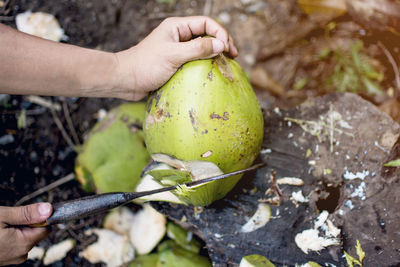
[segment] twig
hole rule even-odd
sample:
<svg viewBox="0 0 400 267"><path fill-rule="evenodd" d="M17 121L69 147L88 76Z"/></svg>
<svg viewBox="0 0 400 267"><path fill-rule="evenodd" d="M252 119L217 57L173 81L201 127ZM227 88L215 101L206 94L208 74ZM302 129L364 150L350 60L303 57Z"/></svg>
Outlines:
<svg viewBox="0 0 400 267"><path fill-rule="evenodd" d="M210 16L212 8L212 0L206 0L204 5L203 14L204 15L206 16Z"/></svg>
<svg viewBox="0 0 400 267"><path fill-rule="evenodd" d="M27 96L27 100L38 105L51 109L53 109L57 111L59 111L61 110L61 106L57 103L54 103L51 101L39 96L31 95L32 96Z"/></svg>
<svg viewBox="0 0 400 267"><path fill-rule="evenodd" d="M61 132L64 139L70 147L72 147L75 151L76 149L76 145L75 145L70 137L65 130L65 129L56 112L61 110L61 106L57 103L53 103L53 102L38 96L28 96L27 99L31 102L40 105L49 109L58 128Z"/></svg>
<svg viewBox="0 0 400 267"><path fill-rule="evenodd" d="M174 16L178 16L178 14L174 13L170 13L158 12L160 13L149 14L148 19L152 20L157 19L163 19Z"/></svg>
<svg viewBox="0 0 400 267"><path fill-rule="evenodd" d="M54 109L50 109L50 111L57 126L61 132L62 135L65 140L69 146L76 150L75 145L70 137L65 130L62 123L58 117L58 116L55 110Z"/></svg>
<svg viewBox="0 0 400 267"><path fill-rule="evenodd" d="M378 42L378 45L383 51L391 64L395 74L396 86L399 91L400 89L400 76L398 67L392 55L391 54L384 45L380 42Z"/></svg>
<svg viewBox="0 0 400 267"><path fill-rule="evenodd" d="M74 127L70 114L67 103L64 100L63 105L63 109L64 113L67 123L69 129L71 133L73 138L76 145L79 145L80 143L80 141Z"/></svg>
<svg viewBox="0 0 400 267"><path fill-rule="evenodd" d="M14 19L14 17L12 16L0 16L0 21L13 21Z"/></svg>
<svg viewBox="0 0 400 267"><path fill-rule="evenodd" d="M18 206L27 201L41 194L49 191L57 187L70 181L74 179L75 177L74 173L71 173L66 176L61 178L54 182L46 186L41 188L34 192L23 197L15 203L15 206Z"/></svg>

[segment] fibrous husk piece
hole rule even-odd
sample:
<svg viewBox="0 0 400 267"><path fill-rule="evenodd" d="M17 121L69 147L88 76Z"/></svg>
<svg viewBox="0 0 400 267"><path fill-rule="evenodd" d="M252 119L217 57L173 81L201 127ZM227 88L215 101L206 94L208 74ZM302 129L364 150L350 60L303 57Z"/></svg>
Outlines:
<svg viewBox="0 0 400 267"><path fill-rule="evenodd" d="M130 240L139 255L147 254L153 250L165 234L166 230L166 219L164 215L158 212L147 203L145 203L142 210L141 210L135 214L131 225L130 236Z"/></svg>
<svg viewBox="0 0 400 267"><path fill-rule="evenodd" d="M295 241L297 246L306 254L308 254L309 250L318 252L325 248L329 246L335 245L339 245L340 244L340 240L336 238L330 238L319 236L319 231L316 229L307 229L300 233L295 236Z"/></svg>
<svg viewBox="0 0 400 267"><path fill-rule="evenodd" d="M129 192L134 191L139 180L142 170L148 163L150 157L144 145L144 140L141 128L145 110L145 103L128 103L119 106L111 110L104 119L97 123L91 131L89 137L82 146L78 155L75 168L78 181L82 184L84 188L90 191L104 192Z"/></svg>
<svg viewBox="0 0 400 267"><path fill-rule="evenodd" d="M86 235L96 234L98 238L97 242L94 243L89 246L82 252L79 254L93 264L101 262L105 263L109 267L116 267L129 262L134 259L134 248L129 242L128 238L124 236L118 234L113 231L105 229L90 229L85 232Z"/></svg>
<svg viewBox="0 0 400 267"><path fill-rule="evenodd" d="M67 239L48 248L45 254L45 256L43 260L44 265L49 265L55 262L63 259L67 254L75 245L75 240L71 239Z"/></svg>

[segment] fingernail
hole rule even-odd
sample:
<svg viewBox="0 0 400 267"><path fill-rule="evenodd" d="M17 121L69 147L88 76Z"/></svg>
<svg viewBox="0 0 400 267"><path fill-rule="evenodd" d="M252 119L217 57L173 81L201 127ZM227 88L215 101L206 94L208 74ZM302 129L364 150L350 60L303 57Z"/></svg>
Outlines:
<svg viewBox="0 0 400 267"><path fill-rule="evenodd" d="M40 215L43 216L48 216L50 214L51 210L51 205L48 203L43 203L39 204L38 210Z"/></svg>
<svg viewBox="0 0 400 267"><path fill-rule="evenodd" d="M215 54L220 53L224 51L224 43L220 40L216 39L212 39L213 53Z"/></svg>

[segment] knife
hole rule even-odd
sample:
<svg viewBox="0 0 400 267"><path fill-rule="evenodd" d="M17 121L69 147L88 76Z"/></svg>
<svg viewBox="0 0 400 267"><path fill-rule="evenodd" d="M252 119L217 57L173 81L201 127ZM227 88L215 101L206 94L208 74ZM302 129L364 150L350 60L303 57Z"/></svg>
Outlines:
<svg viewBox="0 0 400 267"><path fill-rule="evenodd" d="M53 204L53 213L47 220L41 223L29 225L32 227L42 227L62 223L69 221L78 219L105 211L117 207L133 200L134 199L149 195L174 190L181 186L185 186L190 187L199 185L214 181L223 179L247 172L255 170L266 165L265 163L259 163L248 168L229 173L224 174L186 183L148 191L136 192L117 192L98 194L81 198Z"/></svg>

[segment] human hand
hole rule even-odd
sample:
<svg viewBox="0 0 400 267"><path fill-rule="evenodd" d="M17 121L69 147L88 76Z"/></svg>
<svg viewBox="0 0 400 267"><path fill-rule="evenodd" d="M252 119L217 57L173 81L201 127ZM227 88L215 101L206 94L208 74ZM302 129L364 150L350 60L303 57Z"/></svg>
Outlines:
<svg viewBox="0 0 400 267"><path fill-rule="evenodd" d="M27 258L27 254L35 244L39 242L47 236L47 228L32 228L28 226L25 227L20 225L27 225L44 222L52 213L52 206L48 203L39 203L30 205L18 207L0 207L0 265L19 264L24 262Z"/></svg>
<svg viewBox="0 0 400 267"><path fill-rule="evenodd" d="M182 64L192 60L210 58L215 56L220 53L225 52L234 58L239 54L234 44L233 39L223 27L209 17L199 16L193 17L179 17L167 18L142 41L137 45L127 50L122 51L115 54L118 62L117 81L118 87L125 91L129 90L134 92L131 100L138 100L146 96L148 92L157 89L169 80L169 79ZM193 38L202 35L208 35L216 38Z"/></svg>

